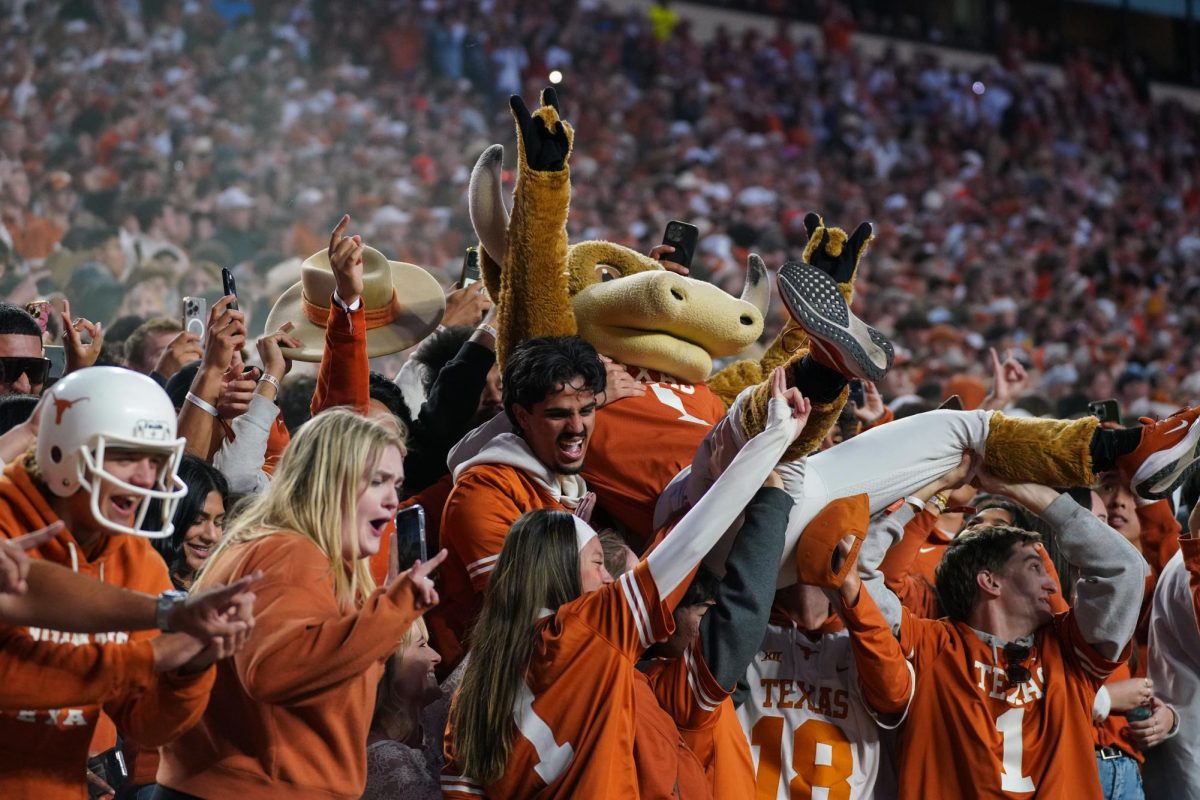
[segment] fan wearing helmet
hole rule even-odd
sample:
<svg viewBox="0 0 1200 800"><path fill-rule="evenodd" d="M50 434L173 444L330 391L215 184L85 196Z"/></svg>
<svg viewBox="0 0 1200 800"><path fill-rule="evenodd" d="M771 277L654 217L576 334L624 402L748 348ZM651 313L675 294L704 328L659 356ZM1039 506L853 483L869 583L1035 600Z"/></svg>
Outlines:
<svg viewBox="0 0 1200 800"><path fill-rule="evenodd" d="M173 589L166 566L146 537L170 536L174 507L187 490L175 473L186 442L177 436L175 412L165 392L150 378L121 368L95 367L73 372L47 390L39 407L37 449L8 465L0 478L0 537L11 539L62 520L66 528L58 537L30 551L29 556L51 561L115 586L156 595ZM126 738L141 745L142 755L129 769L135 782L152 782L157 760L153 751L195 724L204 710L215 672L200 660L178 673L164 673L146 692L125 691L102 705L40 711L33 695L27 709L0 710L0 796L7 798L86 797L85 764L89 754L116 745L111 725L92 741L102 709ZM152 637L153 632L116 631L99 634L71 634L30 627L28 634L38 640L105 643ZM42 666L33 663L15 670L5 679L37 687ZM162 518L158 531L148 532L147 510L153 498ZM173 599L167 595L161 607L165 609Z"/></svg>

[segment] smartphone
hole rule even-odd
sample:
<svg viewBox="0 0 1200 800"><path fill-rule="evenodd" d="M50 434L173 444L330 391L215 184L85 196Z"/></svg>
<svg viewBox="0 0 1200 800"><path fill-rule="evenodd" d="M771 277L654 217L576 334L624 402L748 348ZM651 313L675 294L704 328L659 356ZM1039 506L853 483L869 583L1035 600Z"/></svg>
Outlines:
<svg viewBox="0 0 1200 800"><path fill-rule="evenodd" d="M222 268L223 296L233 295L235 299L228 307L237 311L239 307L236 299L237 293L235 280L231 271L227 268Z"/></svg>
<svg viewBox="0 0 1200 800"><path fill-rule="evenodd" d="M1102 401L1093 401L1088 404L1089 412L1100 420L1101 423L1107 422L1120 423L1120 413L1118 401L1115 398Z"/></svg>
<svg viewBox="0 0 1200 800"><path fill-rule="evenodd" d="M409 568L418 559L425 563L428 559L424 508L418 504L403 509L396 515L396 540L398 556L398 566L401 571Z"/></svg>
<svg viewBox="0 0 1200 800"><path fill-rule="evenodd" d="M672 219L667 225L664 234L662 243L674 247L674 252L662 255L662 260L669 260L682 265L686 268L690 267L697 246L699 235L699 229L694 225Z"/></svg>
<svg viewBox="0 0 1200 800"><path fill-rule="evenodd" d="M481 276L479 256L477 248L473 246L466 248L463 260L461 274L459 284L460 288L465 288L479 281Z"/></svg>
<svg viewBox="0 0 1200 800"><path fill-rule="evenodd" d="M865 406L865 392L863 384L861 380L856 379L849 381L849 393L848 402L854 403L860 409Z"/></svg>
<svg viewBox="0 0 1200 800"><path fill-rule="evenodd" d="M47 345L43 347L43 356L48 359L50 363L48 375L48 379L57 379L63 377L66 367L64 346L59 345Z"/></svg>
<svg viewBox="0 0 1200 800"><path fill-rule="evenodd" d="M207 308L206 298L189 296L182 299L182 323L186 331L196 334L199 338L199 343L203 346L206 328Z"/></svg>
<svg viewBox="0 0 1200 800"><path fill-rule="evenodd" d="M87 769L113 789L118 790L122 788L128 780L129 774L123 754L119 748L111 748L87 759ZM102 797L107 794L101 790L89 784L89 797L93 798Z"/></svg>

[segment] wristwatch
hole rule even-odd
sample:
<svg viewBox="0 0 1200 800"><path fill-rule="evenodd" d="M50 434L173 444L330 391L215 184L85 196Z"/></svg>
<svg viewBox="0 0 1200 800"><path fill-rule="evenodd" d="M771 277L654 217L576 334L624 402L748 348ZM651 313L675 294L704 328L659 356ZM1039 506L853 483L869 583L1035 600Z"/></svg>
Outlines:
<svg viewBox="0 0 1200 800"><path fill-rule="evenodd" d="M177 590L166 590L157 597L155 619L157 627L164 632L171 632L169 625L170 616L174 609L186 602L188 596L186 592Z"/></svg>

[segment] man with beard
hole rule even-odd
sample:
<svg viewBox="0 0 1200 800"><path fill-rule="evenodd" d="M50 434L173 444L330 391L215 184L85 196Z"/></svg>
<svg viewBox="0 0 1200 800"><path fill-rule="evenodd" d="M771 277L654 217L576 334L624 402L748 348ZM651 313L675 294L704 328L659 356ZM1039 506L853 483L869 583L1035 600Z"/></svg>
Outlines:
<svg viewBox="0 0 1200 800"><path fill-rule="evenodd" d="M441 606L428 622L447 670L460 660L468 627L480 609L482 596L510 528L524 513L537 509L556 509L580 512L580 505L590 503L585 482L580 475L596 420L595 413L606 385L606 367L592 346L576 336L536 338L517 347L506 363L503 376L503 407L514 432L493 437L476 454L454 467L454 485L442 516L441 543L450 553L441 571Z"/></svg>

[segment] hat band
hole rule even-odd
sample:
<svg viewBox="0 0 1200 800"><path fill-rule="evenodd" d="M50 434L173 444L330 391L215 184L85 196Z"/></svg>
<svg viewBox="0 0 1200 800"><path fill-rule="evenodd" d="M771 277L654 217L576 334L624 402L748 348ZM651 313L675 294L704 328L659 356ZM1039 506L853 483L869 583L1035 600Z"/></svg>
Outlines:
<svg viewBox="0 0 1200 800"><path fill-rule="evenodd" d="M389 302L378 308L365 308L364 313L364 322L366 330L372 330L390 325L398 318L402 308L394 287ZM302 295L302 307L305 318L310 322L322 328L327 326L331 307L317 305L311 302L307 297Z"/></svg>

